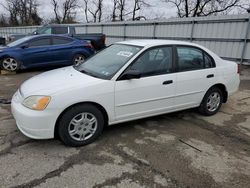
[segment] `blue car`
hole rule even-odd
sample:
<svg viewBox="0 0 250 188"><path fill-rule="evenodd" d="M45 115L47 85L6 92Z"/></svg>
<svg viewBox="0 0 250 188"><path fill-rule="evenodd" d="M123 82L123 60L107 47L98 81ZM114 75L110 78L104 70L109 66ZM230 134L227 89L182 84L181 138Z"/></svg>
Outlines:
<svg viewBox="0 0 250 188"><path fill-rule="evenodd" d="M16 71L22 69L37 67L48 66L52 66L73 65L71 64L77 65L83 62L88 57L94 54L94 50L90 43L86 41L80 40L65 36L51 35L42 35L38 36L28 36L20 39L9 44L5 47L0 48L0 64L2 69L10 71Z"/></svg>

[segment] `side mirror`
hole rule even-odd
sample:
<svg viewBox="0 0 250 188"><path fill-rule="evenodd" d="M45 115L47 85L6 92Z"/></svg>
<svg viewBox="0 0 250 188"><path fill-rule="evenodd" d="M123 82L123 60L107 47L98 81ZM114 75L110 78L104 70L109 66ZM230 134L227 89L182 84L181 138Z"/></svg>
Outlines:
<svg viewBox="0 0 250 188"><path fill-rule="evenodd" d="M135 79L139 79L141 77L141 73L139 71L135 70L129 70L125 72L124 72L122 76L121 76L119 80L126 80Z"/></svg>
<svg viewBox="0 0 250 188"><path fill-rule="evenodd" d="M37 35L38 33L39 32L35 31L34 30L33 35Z"/></svg>
<svg viewBox="0 0 250 188"><path fill-rule="evenodd" d="M22 50L23 49L28 48L28 43L25 43L21 45Z"/></svg>

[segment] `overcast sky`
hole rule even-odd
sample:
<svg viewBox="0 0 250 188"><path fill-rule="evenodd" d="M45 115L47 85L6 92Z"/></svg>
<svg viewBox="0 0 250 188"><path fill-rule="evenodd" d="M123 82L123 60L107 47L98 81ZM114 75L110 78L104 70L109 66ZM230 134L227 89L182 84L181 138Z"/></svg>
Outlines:
<svg viewBox="0 0 250 188"><path fill-rule="evenodd" d="M160 0L146 0L151 6L152 7L143 8L139 15L143 15L147 17L147 19L152 19L156 17L161 18L169 18L175 16L176 16L176 9L175 7L168 4L164 3ZM54 16L52 4L51 6L51 0L37 0L40 5L38 11L40 16L45 19L48 19ZM112 0L104 0L104 13L103 17L104 19L111 15L112 9ZM76 20L79 22L85 22L85 19L84 12L83 8L78 8L77 11L76 9L77 13ZM128 5L134 1L130 0L127 0L128 6L127 5L128 12L132 11L132 5ZM2 13L7 14L6 10L0 6L0 13ZM4 2L6 0L0 0L0 2ZM84 2L82 1L84 0L79 0L80 3Z"/></svg>

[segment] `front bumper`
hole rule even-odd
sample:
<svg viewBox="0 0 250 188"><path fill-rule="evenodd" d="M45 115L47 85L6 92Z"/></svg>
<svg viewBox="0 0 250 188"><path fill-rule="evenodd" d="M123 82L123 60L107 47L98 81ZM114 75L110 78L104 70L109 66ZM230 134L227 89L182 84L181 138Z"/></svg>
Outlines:
<svg viewBox="0 0 250 188"><path fill-rule="evenodd" d="M18 92L13 96L11 104L11 110L14 117L15 118L18 129L26 136L33 139L47 139L54 138L54 129L57 118L58 117L57 113L56 113L51 110L37 111L29 109L23 106L20 99L20 96L18 96Z"/></svg>

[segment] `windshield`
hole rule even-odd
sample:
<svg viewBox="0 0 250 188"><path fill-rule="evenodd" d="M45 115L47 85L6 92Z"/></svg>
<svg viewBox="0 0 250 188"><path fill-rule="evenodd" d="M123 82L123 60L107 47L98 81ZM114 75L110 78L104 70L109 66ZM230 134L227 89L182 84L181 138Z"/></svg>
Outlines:
<svg viewBox="0 0 250 188"><path fill-rule="evenodd" d="M78 66L75 67L75 69L83 73L88 74L92 76L104 79L111 79L120 69L122 67L136 54L142 49L142 47L127 45L120 44L116 44L107 48L95 55L94 56Z"/></svg>
<svg viewBox="0 0 250 188"><path fill-rule="evenodd" d="M51 34L51 27L42 27L38 29L35 31L37 34Z"/></svg>
<svg viewBox="0 0 250 188"><path fill-rule="evenodd" d="M15 41L8 44L7 46L10 47L14 47L19 45L25 42L26 42L31 38L33 37L29 36L26 36L28 37L24 37Z"/></svg>

